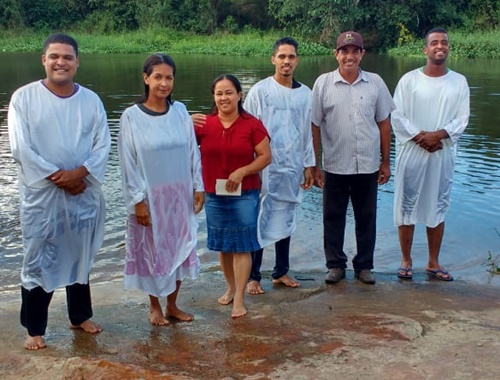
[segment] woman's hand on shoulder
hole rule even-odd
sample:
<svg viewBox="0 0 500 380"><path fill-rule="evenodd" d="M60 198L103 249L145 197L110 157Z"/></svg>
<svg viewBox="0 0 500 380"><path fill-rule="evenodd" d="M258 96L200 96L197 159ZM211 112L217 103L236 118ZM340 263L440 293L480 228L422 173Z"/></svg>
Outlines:
<svg viewBox="0 0 500 380"><path fill-rule="evenodd" d="M195 127L202 127L205 125L206 121L206 115L200 113L196 113L191 115L191 118Z"/></svg>

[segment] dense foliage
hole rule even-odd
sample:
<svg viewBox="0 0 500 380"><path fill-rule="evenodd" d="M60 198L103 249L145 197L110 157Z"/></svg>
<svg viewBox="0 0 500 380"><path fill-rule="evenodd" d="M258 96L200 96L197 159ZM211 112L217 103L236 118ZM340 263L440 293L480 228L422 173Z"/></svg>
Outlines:
<svg viewBox="0 0 500 380"><path fill-rule="evenodd" d="M210 35L222 32L236 33L240 31L282 29L308 39L331 45L339 31L354 29L361 31L366 37L366 45L370 48L384 48L410 43L434 26L442 26L465 32L483 30L498 30L500 21L500 0L289 0L0 0L0 29L14 31L27 29L42 32L61 30L86 33L111 34L162 27L179 31Z"/></svg>
<svg viewBox="0 0 500 380"><path fill-rule="evenodd" d="M262 33L256 31L234 34L218 33L208 36L175 31L171 29L157 27L103 36L81 32L72 33L79 43L79 50L83 53L144 53L158 51L167 51L171 53L228 55L253 56L269 56L272 52L272 47L275 40L281 37L281 33L275 32ZM39 52L47 34L34 33L19 35L11 32L0 36L0 51L19 52ZM331 54L331 50L317 43L299 39L300 46L299 50L301 55L322 55Z"/></svg>

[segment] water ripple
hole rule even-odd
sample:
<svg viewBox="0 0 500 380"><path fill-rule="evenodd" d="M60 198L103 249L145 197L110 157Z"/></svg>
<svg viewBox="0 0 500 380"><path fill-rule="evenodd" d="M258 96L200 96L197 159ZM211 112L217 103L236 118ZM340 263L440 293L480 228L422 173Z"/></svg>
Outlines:
<svg viewBox="0 0 500 380"><path fill-rule="evenodd" d="M489 276L482 265L489 251L500 255L500 237L497 232L500 227L500 137L498 105L500 73L493 70L486 75L472 72L468 76L471 87L471 113L470 124L459 143L450 209L446 223L446 232L440 260L456 277L482 283L500 284ZM139 96L142 86L138 73L138 81L122 80L131 76L130 67L141 67L143 56L126 57L136 61L127 66L127 71L107 73L91 69L79 75L83 84L92 83L92 87L99 93L107 109L112 142L108 169L103 187L107 204L105 240L102 248L99 252L91 276L92 281L105 281L122 276L124 252L124 235L126 214L121 191L117 149L120 116ZM6 122L9 97L15 86L2 81L0 92L0 259L1 291L17 289L23 256L19 220L19 203L16 166L10 152ZM235 74L241 81L244 94L256 82L269 74L270 64L267 60L237 58L233 63L228 63L228 57L220 58L204 57L197 65L189 64L192 58L179 58L182 69L176 77L176 89L174 98L186 103L190 112L209 112L212 104L210 84L217 75L227 72ZM303 203L298 209L297 230L292 239L291 266L293 270L324 270L322 207L322 191L317 188L304 192ZM375 270L383 272L394 272L399 265L400 253L397 231L393 224L393 178L389 183L380 187L378 195L377 228L377 242L375 254ZM206 219L203 211L199 216L198 251L204 270L212 270L218 267L217 253L206 249ZM298 66L298 72L306 84L311 86L319 73L332 68L331 58L315 58ZM421 271L427 260L427 245L424 226L416 226L413 252L414 267ZM353 210L349 205L345 239L345 251L350 259L356 254ZM274 266L273 247L267 247L262 269L268 270ZM384 72L382 76L394 85L400 73ZM379 62L392 58L377 56L377 71L385 66ZM372 60L368 55L364 61L369 71ZM459 69L466 73L469 67L465 65ZM213 59L212 64L206 64L207 59ZM23 78L14 80L17 86ZM390 156L394 163L394 150ZM100 62L97 56L94 62Z"/></svg>

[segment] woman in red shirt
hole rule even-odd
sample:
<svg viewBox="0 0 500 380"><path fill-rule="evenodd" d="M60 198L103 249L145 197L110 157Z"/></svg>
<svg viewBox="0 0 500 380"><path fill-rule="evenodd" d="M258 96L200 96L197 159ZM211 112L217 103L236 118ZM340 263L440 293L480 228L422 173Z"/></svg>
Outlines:
<svg viewBox="0 0 500 380"><path fill-rule="evenodd" d="M271 163L271 156L269 135L261 122L242 109L242 92L241 85L237 78L231 75L222 75L213 82L212 89L215 105L213 113L206 117L205 125L195 128L198 142L200 146L202 165L202 172L206 195L205 206L208 233L207 244L208 249L220 252L220 262L227 284L227 290L218 300L219 304L227 305L233 302L232 317L237 318L247 313L244 303L244 295L251 268L251 259L250 252L260 248L257 238L257 218L259 210L260 179L259 172Z"/></svg>

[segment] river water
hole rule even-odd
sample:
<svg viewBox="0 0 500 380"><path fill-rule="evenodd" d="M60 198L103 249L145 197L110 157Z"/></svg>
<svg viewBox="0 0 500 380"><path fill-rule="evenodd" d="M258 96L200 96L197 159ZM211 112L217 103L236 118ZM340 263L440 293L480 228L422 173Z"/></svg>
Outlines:
<svg viewBox="0 0 500 380"><path fill-rule="evenodd" d="M449 66L467 76L471 91L471 114L470 123L459 145L450 210L447 217L446 230L441 253L441 262L459 280L500 286L500 277L488 273L484 264L490 251L495 258L500 252L500 60L449 61ZM123 268L125 211L122 199L116 144L119 118L123 110L139 97L142 91L141 70L146 54L135 55L83 55L76 81L96 91L101 97L107 110L112 139L112 147L104 189L107 202L107 216L105 242L97 257L91 276L92 283L121 278ZM44 76L39 54L27 53L0 53L0 284L0 292L9 293L18 289L20 268L22 263L22 245L19 221L16 169L10 153L6 120L9 100L13 91L20 86ZM234 73L242 82L244 93L258 80L272 74L274 68L267 57L245 57L173 55L178 68L173 98L184 102L191 112L208 112L212 105L210 86L213 79L223 73ZM292 239L291 265L292 273L298 274L302 271L325 271L322 243L322 191L316 188L306 192L298 214L298 228ZM375 260L375 272L394 274L399 265L400 257L398 237L392 219L393 184L392 180L379 189L378 226ZM392 93L401 74L424 64L424 58L394 58L382 55L365 55L362 64L363 69L381 74ZM296 78L311 87L317 75L336 68L336 61L330 57L303 57L296 71ZM198 252L201 258L203 270L218 270L218 253L206 250L206 230L205 217L202 211L200 220ZM424 226L417 226L414 240L413 257L415 272L422 271L427 259L427 246ZM344 251L351 257L355 254L353 215L349 208ZM270 247L265 254L262 270L271 270L273 262L273 251Z"/></svg>

